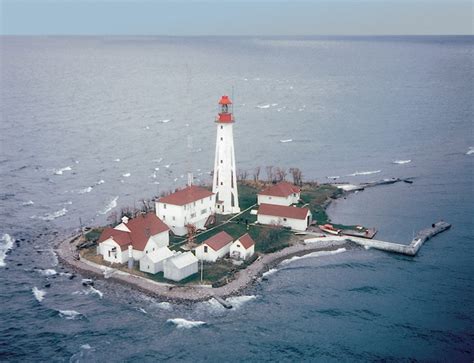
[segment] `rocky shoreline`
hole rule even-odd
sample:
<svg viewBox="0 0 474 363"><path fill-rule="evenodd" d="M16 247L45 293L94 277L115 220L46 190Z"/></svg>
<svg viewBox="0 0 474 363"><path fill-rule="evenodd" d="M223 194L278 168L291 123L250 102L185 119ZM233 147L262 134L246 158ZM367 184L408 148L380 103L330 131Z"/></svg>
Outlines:
<svg viewBox="0 0 474 363"><path fill-rule="evenodd" d="M56 251L60 262L84 276L99 279L103 279L129 286L144 293L161 299L168 302L181 303L197 302L207 300L213 297L224 298L241 294L260 280L263 273L273 268L285 260L295 256L300 256L319 251L333 251L339 248L351 249L355 245L346 241L334 241L330 239L316 243L305 244L300 242L276 252L261 256L245 269L238 271L230 282L223 286L214 288L196 285L184 286L179 286L163 283L159 283L145 278L119 271L118 271L105 278L104 273L105 266L99 266L87 260L77 258L76 246L79 241L79 235L74 235L60 241L56 246Z"/></svg>

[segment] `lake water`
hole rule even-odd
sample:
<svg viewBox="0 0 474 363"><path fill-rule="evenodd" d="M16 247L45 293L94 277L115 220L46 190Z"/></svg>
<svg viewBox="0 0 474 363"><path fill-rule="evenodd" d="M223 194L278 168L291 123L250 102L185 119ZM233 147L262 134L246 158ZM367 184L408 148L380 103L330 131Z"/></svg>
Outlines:
<svg viewBox="0 0 474 363"><path fill-rule="evenodd" d="M1 37L0 210L0 300L0 356L2 361L225 361L371 361L375 360L436 361L470 361L474 360L473 175L473 53L474 37L238 38L106 37ZM70 281L66 270L59 266L51 248L55 237L79 227L79 217L86 225L104 225L110 213L186 183L186 172L192 172L198 182L208 182L213 162L217 102L222 93L233 96L236 121L234 128L237 168L250 170L258 166L300 167L306 180L364 182L390 177L413 177L414 184L402 183L365 190L334 202L328 210L333 221L378 227L378 238L407 244L415 232L442 218L454 225L451 230L426 243L414 259L372 250L358 249L322 257L304 258L282 266L242 297L231 298L237 309L227 311L213 301L188 306L171 305L106 281L97 281L95 290L82 287L80 276Z"/></svg>

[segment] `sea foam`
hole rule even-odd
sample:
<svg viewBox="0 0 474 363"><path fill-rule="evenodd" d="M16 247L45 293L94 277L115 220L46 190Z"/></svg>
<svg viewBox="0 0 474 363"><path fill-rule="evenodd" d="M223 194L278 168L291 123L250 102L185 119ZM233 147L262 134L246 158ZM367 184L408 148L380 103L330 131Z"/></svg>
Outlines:
<svg viewBox="0 0 474 363"><path fill-rule="evenodd" d="M176 318L174 319L168 319L167 322L171 323L176 325L177 328L182 329L188 329L201 326L206 324L206 322L202 321L194 321L188 320L181 318Z"/></svg>
<svg viewBox="0 0 474 363"><path fill-rule="evenodd" d="M279 264L283 265L286 265L292 262L303 259L310 258L325 256L332 255L344 252L347 250L344 248L339 248L339 249L331 251L320 251L314 252L301 256L295 256L288 259L284 260Z"/></svg>
<svg viewBox="0 0 474 363"><path fill-rule="evenodd" d="M53 276L57 274L57 271L54 269L37 269L36 271L43 276L49 277L47 276Z"/></svg>
<svg viewBox="0 0 474 363"><path fill-rule="evenodd" d="M59 310L58 312L60 317L64 318L68 320L75 320L83 318L84 316L80 313L74 310Z"/></svg>
<svg viewBox="0 0 474 363"><path fill-rule="evenodd" d="M245 295L243 296L236 296L227 298L226 301L230 303L233 307L233 308L237 309L241 307L246 303L250 301L254 300L258 297L254 295L250 295L246 296Z"/></svg>
<svg viewBox="0 0 474 363"><path fill-rule="evenodd" d="M5 233L0 240L0 267L4 267L6 265L5 260L6 256L11 249L12 249L14 243L14 239L8 234Z"/></svg>
<svg viewBox="0 0 474 363"><path fill-rule="evenodd" d="M272 275L278 271L279 270L275 268L271 268L273 269L270 269L262 274L262 277L267 277L271 275Z"/></svg>
<svg viewBox="0 0 474 363"><path fill-rule="evenodd" d="M60 210L52 213L46 214L43 216L33 216L30 218L35 218L46 221L51 221L57 218L64 216L68 211L66 208L64 208Z"/></svg>
<svg viewBox="0 0 474 363"><path fill-rule="evenodd" d="M409 163L412 161L409 159L405 160L394 160L393 162L394 164L398 164L400 165Z"/></svg>
<svg viewBox="0 0 474 363"><path fill-rule="evenodd" d="M466 155L469 155L474 154L474 147L469 147L468 152L467 150Z"/></svg>
<svg viewBox="0 0 474 363"><path fill-rule="evenodd" d="M57 168L54 172L55 175L62 175L64 171L71 171L72 169L72 167L70 166L66 166L66 167L58 169Z"/></svg>
<svg viewBox="0 0 474 363"><path fill-rule="evenodd" d="M100 214L106 214L117 206L117 201L119 197L117 196L110 201L102 211L99 211Z"/></svg>
<svg viewBox="0 0 474 363"><path fill-rule="evenodd" d="M44 297L46 294L47 293L43 290L38 289L36 286L32 288L32 292L36 300L39 302L43 301Z"/></svg>

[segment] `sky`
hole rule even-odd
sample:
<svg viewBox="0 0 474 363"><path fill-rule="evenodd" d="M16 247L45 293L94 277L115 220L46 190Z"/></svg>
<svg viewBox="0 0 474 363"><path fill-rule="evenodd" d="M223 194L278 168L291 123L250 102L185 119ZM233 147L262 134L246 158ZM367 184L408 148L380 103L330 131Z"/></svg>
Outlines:
<svg viewBox="0 0 474 363"><path fill-rule="evenodd" d="M434 35L473 34L473 24L474 20L473 1L469 0L299 0L207 0L174 0L5 0L0 0L0 34L5 35L169 35L173 36L228 35L369 35Z"/></svg>

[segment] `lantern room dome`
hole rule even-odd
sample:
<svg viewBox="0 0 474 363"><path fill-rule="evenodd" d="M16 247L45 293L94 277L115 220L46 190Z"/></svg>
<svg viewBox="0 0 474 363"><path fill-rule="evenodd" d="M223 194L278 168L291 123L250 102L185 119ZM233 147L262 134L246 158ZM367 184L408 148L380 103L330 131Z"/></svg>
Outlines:
<svg viewBox="0 0 474 363"><path fill-rule="evenodd" d="M222 105L227 105L232 104L232 102L228 96L227 95L223 95L219 101L219 104Z"/></svg>

